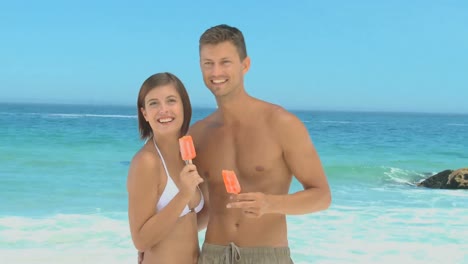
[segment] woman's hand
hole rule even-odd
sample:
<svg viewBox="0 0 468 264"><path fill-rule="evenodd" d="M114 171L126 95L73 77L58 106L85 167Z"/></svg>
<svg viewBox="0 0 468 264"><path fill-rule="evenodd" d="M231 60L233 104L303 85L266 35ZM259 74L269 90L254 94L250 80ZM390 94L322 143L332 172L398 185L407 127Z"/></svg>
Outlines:
<svg viewBox="0 0 468 264"><path fill-rule="evenodd" d="M195 165L193 164L187 164L182 170L180 174L180 193L189 200L190 199L191 199L193 195L196 190L198 185L204 181L199 175Z"/></svg>

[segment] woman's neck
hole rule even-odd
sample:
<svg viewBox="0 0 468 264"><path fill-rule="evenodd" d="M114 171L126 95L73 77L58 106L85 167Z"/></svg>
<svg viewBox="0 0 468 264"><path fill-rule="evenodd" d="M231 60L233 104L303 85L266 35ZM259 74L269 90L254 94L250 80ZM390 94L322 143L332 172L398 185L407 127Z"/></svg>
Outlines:
<svg viewBox="0 0 468 264"><path fill-rule="evenodd" d="M179 148L178 137L174 136L160 136L156 135L151 138L151 139L160 151L166 155L173 155L177 153L177 156L179 152Z"/></svg>

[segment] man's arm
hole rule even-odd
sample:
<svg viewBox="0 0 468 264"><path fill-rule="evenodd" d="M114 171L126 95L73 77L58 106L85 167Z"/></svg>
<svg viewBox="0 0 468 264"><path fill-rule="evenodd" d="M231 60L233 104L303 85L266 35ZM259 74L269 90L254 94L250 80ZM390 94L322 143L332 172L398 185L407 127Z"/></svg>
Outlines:
<svg viewBox="0 0 468 264"><path fill-rule="evenodd" d="M313 144L307 129L301 121L294 115L282 109L281 113L277 115L277 122L275 122L275 131L278 131L278 137L282 145L285 161L292 173L303 186L305 190L288 195L275 195L268 197L270 207L269 211L273 213L290 214L302 214L311 213L327 209L331 203L331 195L329 185L326 177L318 154Z"/></svg>
<svg viewBox="0 0 468 264"><path fill-rule="evenodd" d="M330 189L318 155L307 130L303 123L295 116L280 107L273 116L272 128L276 133L277 138L283 150L283 154L286 164L296 178L303 186L304 190L293 194L281 195L272 195L260 193L242 193L236 196L238 202L229 203L227 208L243 208L247 216L254 217L259 217L266 213L276 213L290 215L297 215L311 213L327 209L331 202L331 198Z"/></svg>

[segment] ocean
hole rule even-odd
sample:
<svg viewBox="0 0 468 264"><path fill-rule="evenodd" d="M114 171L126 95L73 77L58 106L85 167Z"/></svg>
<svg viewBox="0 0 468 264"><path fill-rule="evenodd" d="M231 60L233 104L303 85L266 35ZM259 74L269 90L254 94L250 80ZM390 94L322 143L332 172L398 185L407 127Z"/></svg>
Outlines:
<svg viewBox="0 0 468 264"><path fill-rule="evenodd" d="M468 190L436 190L414 186L417 182L442 170L468 167L468 115L452 114L292 111L302 120L308 129L322 162L332 190L332 205L327 211L301 216L288 216L288 233L293 261L298 263L468 263ZM130 159L143 143L138 137L136 108L127 106L53 105L37 104L11 104L1 103L0 110L0 263L136 263L136 252L130 238L127 216L126 178ZM212 110L195 108L192 121L198 120L209 114ZM293 181L290 192L302 189L298 181ZM200 231L200 244L203 240L204 233Z"/></svg>

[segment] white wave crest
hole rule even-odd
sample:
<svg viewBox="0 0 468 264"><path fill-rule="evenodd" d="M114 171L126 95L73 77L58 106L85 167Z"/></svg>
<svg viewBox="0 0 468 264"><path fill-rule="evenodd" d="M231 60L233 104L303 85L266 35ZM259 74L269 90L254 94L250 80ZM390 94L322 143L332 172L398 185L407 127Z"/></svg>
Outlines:
<svg viewBox="0 0 468 264"><path fill-rule="evenodd" d="M79 247L84 244L91 245L98 247L112 241L113 246L122 247L128 247L131 240L127 221L112 218L97 214L92 215L70 214L58 214L50 217L40 218L33 218L12 216L0 217L0 248L10 245L25 245L32 248L39 247L48 247L52 246L57 247Z"/></svg>
<svg viewBox="0 0 468 264"><path fill-rule="evenodd" d="M374 124L377 122L370 122L354 121L341 121L327 120L323 120L325 121L320 121L321 123L325 123L342 124Z"/></svg>
<svg viewBox="0 0 468 264"><path fill-rule="evenodd" d="M419 182L425 178L425 176L421 173L414 171L397 168L390 167L388 171L383 173L387 176L388 180L389 179L393 182L401 184L406 184L410 185L415 186L417 182Z"/></svg>
<svg viewBox="0 0 468 264"><path fill-rule="evenodd" d="M94 114L65 114L59 113L57 114L45 114L46 117L52 117L71 118L84 118L88 117L103 118L131 118L133 119L138 117L135 115L114 115Z"/></svg>

